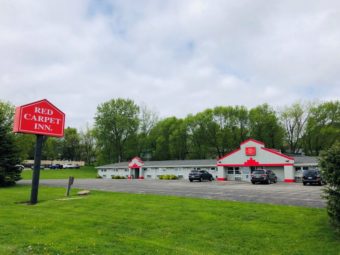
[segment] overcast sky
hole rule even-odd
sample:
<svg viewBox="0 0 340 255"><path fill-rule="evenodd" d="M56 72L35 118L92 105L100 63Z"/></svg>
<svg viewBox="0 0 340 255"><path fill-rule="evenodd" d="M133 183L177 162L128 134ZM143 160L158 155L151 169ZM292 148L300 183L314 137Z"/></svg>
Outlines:
<svg viewBox="0 0 340 255"><path fill-rule="evenodd" d="M340 1L287 0L283 1L249 0L157 0L123 0L119 1L61 0L0 0L0 100L6 100L17 106L46 98L66 113L66 125L79 128L92 123L98 105L113 98L130 98L138 104L144 103L163 117L175 116L180 117L219 105L244 105L249 108L266 102L275 107L281 107L300 100L340 100Z"/></svg>

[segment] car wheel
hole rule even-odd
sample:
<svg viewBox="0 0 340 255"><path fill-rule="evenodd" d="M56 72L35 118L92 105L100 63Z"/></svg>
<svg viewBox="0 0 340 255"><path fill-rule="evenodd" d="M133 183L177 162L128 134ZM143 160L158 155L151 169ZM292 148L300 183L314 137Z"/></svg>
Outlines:
<svg viewBox="0 0 340 255"><path fill-rule="evenodd" d="M322 186L322 182L321 181L317 183L319 184L317 185Z"/></svg>
<svg viewBox="0 0 340 255"><path fill-rule="evenodd" d="M213 177L209 177L211 178L208 180L213 181Z"/></svg>
<svg viewBox="0 0 340 255"><path fill-rule="evenodd" d="M202 176L199 180L201 183L203 180Z"/></svg>
<svg viewBox="0 0 340 255"><path fill-rule="evenodd" d="M188 180L191 182L193 182L193 180L191 179Z"/></svg>
<svg viewBox="0 0 340 255"><path fill-rule="evenodd" d="M307 183L303 182L303 185L306 186L306 184Z"/></svg>
<svg viewBox="0 0 340 255"><path fill-rule="evenodd" d="M254 180L253 182L252 180L252 184L255 184Z"/></svg>

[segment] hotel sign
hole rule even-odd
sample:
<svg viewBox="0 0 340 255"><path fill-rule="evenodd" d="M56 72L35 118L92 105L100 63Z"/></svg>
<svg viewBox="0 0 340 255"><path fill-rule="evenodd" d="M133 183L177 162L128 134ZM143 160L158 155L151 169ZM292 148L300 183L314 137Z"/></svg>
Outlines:
<svg viewBox="0 0 340 255"><path fill-rule="evenodd" d="M14 125L13 132L21 133L36 134L44 135L49 136L62 137L64 136L64 132L65 114L47 100L46 99L17 107L15 113Z"/></svg>
<svg viewBox="0 0 340 255"><path fill-rule="evenodd" d="M256 154L256 147L247 147L246 146L245 151L246 156L255 156Z"/></svg>

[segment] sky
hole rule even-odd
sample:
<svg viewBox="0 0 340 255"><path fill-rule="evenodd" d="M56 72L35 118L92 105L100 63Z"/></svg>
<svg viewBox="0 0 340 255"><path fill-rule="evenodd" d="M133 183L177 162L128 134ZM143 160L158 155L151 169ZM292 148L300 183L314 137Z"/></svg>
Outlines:
<svg viewBox="0 0 340 255"><path fill-rule="evenodd" d="M216 106L243 105L250 109L265 102L278 109L302 101L327 101L340 99L340 0L287 0L283 1L249 0L111 0L0 0L0 100L8 101L17 106L44 99L48 100L66 113L66 126L81 128L93 124L98 105L112 99L120 98L131 99L138 105L146 105L149 109L158 113L161 118L173 116L181 118Z"/></svg>

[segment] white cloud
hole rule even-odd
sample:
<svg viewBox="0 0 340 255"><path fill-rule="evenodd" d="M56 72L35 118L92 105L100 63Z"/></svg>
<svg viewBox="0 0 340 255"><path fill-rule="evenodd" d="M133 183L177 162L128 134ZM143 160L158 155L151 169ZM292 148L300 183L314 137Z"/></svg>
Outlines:
<svg viewBox="0 0 340 255"><path fill-rule="evenodd" d="M139 103L145 102L150 107L158 110L162 117L174 115L180 117L219 105L243 105L252 107L266 102L274 106L286 105L299 100L339 100L340 36L340 1L269 1L259 0L229 1L201 1L197 0L179 1L130 1L126 0L108 1L23 1L0 0L0 99L19 105L43 98L47 98L67 114L67 125L84 127L87 122L92 123L97 105L109 99L119 97L130 98Z"/></svg>

